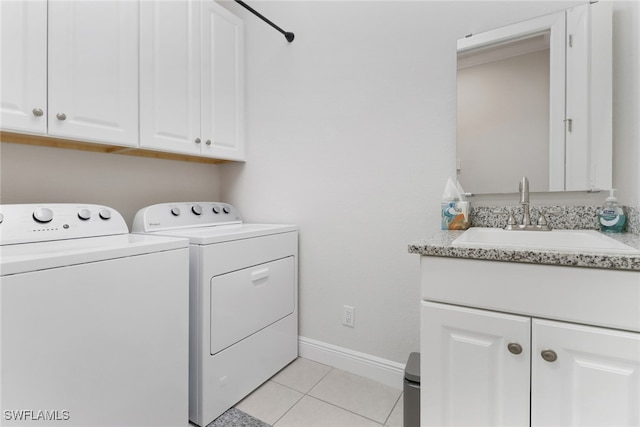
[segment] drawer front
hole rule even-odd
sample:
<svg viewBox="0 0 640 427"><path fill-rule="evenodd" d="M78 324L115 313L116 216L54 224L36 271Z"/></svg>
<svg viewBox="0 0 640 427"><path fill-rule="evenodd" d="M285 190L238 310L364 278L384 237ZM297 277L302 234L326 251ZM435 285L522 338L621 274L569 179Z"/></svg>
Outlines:
<svg viewBox="0 0 640 427"><path fill-rule="evenodd" d="M248 336L293 313L295 306L295 259L292 255L291 256L213 277L210 282L211 325L210 348L210 353L215 354Z"/></svg>
<svg viewBox="0 0 640 427"><path fill-rule="evenodd" d="M640 272L635 271L572 267L439 257L423 256L421 261L422 275L422 299L426 300L517 314L640 332Z"/></svg>

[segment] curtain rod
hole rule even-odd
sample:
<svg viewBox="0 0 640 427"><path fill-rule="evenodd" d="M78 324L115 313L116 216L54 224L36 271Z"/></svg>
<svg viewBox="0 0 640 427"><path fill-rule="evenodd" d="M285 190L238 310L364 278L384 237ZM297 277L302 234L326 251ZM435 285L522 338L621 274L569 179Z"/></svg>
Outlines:
<svg viewBox="0 0 640 427"><path fill-rule="evenodd" d="M283 34L288 42L292 42L294 39L294 33L285 31L276 25L268 19L262 15L254 9L241 0L234 0L239 4L261 19L281 33Z"/></svg>

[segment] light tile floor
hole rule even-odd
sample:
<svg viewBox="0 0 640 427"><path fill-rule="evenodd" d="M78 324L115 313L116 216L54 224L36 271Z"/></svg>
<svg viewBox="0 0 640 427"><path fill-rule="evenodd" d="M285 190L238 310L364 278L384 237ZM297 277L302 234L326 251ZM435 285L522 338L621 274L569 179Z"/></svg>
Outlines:
<svg viewBox="0 0 640 427"><path fill-rule="evenodd" d="M237 404L236 408L275 427L365 427L372 426L403 427L403 400L401 391L374 381L303 358L298 358L243 400Z"/></svg>

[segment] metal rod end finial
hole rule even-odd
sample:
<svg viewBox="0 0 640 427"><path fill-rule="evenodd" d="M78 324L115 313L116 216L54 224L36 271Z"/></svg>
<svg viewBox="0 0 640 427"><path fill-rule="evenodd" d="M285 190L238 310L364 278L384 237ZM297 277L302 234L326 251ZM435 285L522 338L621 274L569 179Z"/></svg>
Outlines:
<svg viewBox="0 0 640 427"><path fill-rule="evenodd" d="M285 32L284 35L287 41L290 43L294 40L294 33L290 32Z"/></svg>

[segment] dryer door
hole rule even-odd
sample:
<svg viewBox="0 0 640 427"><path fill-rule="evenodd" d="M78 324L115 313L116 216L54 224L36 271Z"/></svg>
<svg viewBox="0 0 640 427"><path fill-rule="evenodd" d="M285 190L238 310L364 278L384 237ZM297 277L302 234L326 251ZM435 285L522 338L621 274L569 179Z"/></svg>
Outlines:
<svg viewBox="0 0 640 427"><path fill-rule="evenodd" d="M210 284L211 288L211 327L210 354L215 354L248 336L268 326L292 313L295 306L295 258L292 256L213 277Z"/></svg>

